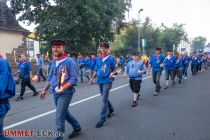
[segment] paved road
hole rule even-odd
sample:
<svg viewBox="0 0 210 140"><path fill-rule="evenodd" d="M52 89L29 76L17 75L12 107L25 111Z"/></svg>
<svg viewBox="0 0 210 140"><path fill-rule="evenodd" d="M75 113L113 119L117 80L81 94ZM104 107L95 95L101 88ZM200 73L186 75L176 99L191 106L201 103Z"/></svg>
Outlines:
<svg viewBox="0 0 210 140"><path fill-rule="evenodd" d="M89 86L85 83L78 86L71 105L71 111L78 119L82 126L82 134L75 139L82 140L128 140L210 140L210 70L207 71L201 72L195 77L190 77L181 84L177 84L173 87L166 90L162 89L160 96L156 97L152 96L154 89L150 75L146 75L142 84L141 97L139 105L135 108L131 108L132 98L133 98L128 84L128 80L123 79L121 76L116 78L110 96L111 101L113 104L117 115L109 119L105 127L98 129L95 128L95 124L99 118L99 114L101 106L101 99L98 94L99 90L97 85ZM41 130L45 129L50 130L54 130L54 110L53 95L48 94L45 100L41 101L36 97L32 97L32 93L26 93L24 101L16 102L12 98L12 109L8 114L5 120L5 128L12 130ZM14 138L18 140L35 140L39 139L46 140L54 139L52 137L44 138L31 137L27 138ZM66 133L65 140L67 136L72 130L71 126L66 123ZM42 88L43 83L36 85L37 88ZM163 86L164 78L164 73L161 80Z"/></svg>

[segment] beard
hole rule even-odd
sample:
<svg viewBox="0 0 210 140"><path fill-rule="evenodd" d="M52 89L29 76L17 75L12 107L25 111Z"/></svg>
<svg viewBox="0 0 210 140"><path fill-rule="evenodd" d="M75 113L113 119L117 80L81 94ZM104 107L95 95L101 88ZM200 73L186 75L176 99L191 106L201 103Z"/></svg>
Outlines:
<svg viewBox="0 0 210 140"><path fill-rule="evenodd" d="M54 56L58 58L62 56L63 54L64 53L55 51L54 54Z"/></svg>

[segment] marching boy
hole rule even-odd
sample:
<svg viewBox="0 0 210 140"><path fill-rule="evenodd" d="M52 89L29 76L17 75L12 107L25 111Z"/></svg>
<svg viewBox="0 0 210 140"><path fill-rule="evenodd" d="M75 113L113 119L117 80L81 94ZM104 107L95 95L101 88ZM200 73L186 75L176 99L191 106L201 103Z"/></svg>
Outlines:
<svg viewBox="0 0 210 140"><path fill-rule="evenodd" d="M139 59L139 55L138 57L139 53L137 52L136 51L133 55L133 60L128 63L126 69L125 74L124 72L124 77L125 79L127 75L127 73L130 79L129 84L130 82L130 87L133 93L134 97L134 98L133 102L132 107L136 107L137 106L137 102L139 99L140 95L139 91L140 92L141 85L142 79L142 75L146 73L146 68L142 61L140 60Z"/></svg>

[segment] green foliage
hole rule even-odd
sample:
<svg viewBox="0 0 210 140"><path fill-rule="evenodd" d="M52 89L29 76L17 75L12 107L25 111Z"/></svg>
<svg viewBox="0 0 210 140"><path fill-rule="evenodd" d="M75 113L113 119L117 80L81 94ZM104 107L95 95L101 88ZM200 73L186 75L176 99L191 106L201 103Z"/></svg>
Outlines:
<svg viewBox="0 0 210 140"><path fill-rule="evenodd" d="M17 14L21 13L19 20L28 22L29 24L33 22L38 25L37 30L38 35L40 35L41 39L49 42L54 37L62 39L66 41L69 47L68 49L72 51L77 51L83 53L87 51L95 51L96 45L100 42L105 42L113 40L114 35L116 31L121 29L125 24L123 23L125 11L129 8L130 4L130 0L113 0L115 1L105 0L53 0L54 4L50 3L50 0L10 0L13 12ZM112 30L115 26L116 30Z"/></svg>
<svg viewBox="0 0 210 140"><path fill-rule="evenodd" d="M159 28L155 28L152 24L151 20L148 16L142 24L140 30L140 38L142 39L146 39L146 49L145 47L146 54L150 55L154 52L155 48L163 48L163 52L168 49L172 49L174 43L176 47L177 47L180 42L181 39L187 39L187 35L183 27L185 25L181 24L174 24L172 28L167 28L163 30L162 30ZM115 48L115 51L126 50L126 49L123 48L127 48L127 54L129 51L128 50L137 51L138 41L138 21L133 20L132 22L128 23L126 28L122 30L120 35L119 35L123 43L123 47L121 47ZM114 44L119 44L118 40L119 40L119 37L116 40L115 38ZM140 46L142 46L142 40L140 43Z"/></svg>
<svg viewBox="0 0 210 140"><path fill-rule="evenodd" d="M193 43L193 47L194 51L196 51L203 50L206 44L207 39L205 37L199 36L195 38L194 37Z"/></svg>

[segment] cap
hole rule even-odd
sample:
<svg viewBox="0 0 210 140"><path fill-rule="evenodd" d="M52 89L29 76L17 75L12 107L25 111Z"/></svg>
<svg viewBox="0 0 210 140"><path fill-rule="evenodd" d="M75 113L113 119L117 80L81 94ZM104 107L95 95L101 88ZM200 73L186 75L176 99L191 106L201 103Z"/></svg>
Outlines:
<svg viewBox="0 0 210 140"><path fill-rule="evenodd" d="M161 48L156 48L156 51L161 51L163 49Z"/></svg>
<svg viewBox="0 0 210 140"><path fill-rule="evenodd" d="M51 43L52 47L54 45L65 45L66 43L64 41L60 40L52 40Z"/></svg>
<svg viewBox="0 0 210 140"><path fill-rule="evenodd" d="M139 55L139 52L134 52L133 55Z"/></svg>
<svg viewBox="0 0 210 140"><path fill-rule="evenodd" d="M100 47L109 48L109 44L105 43L101 43L100 46Z"/></svg>

